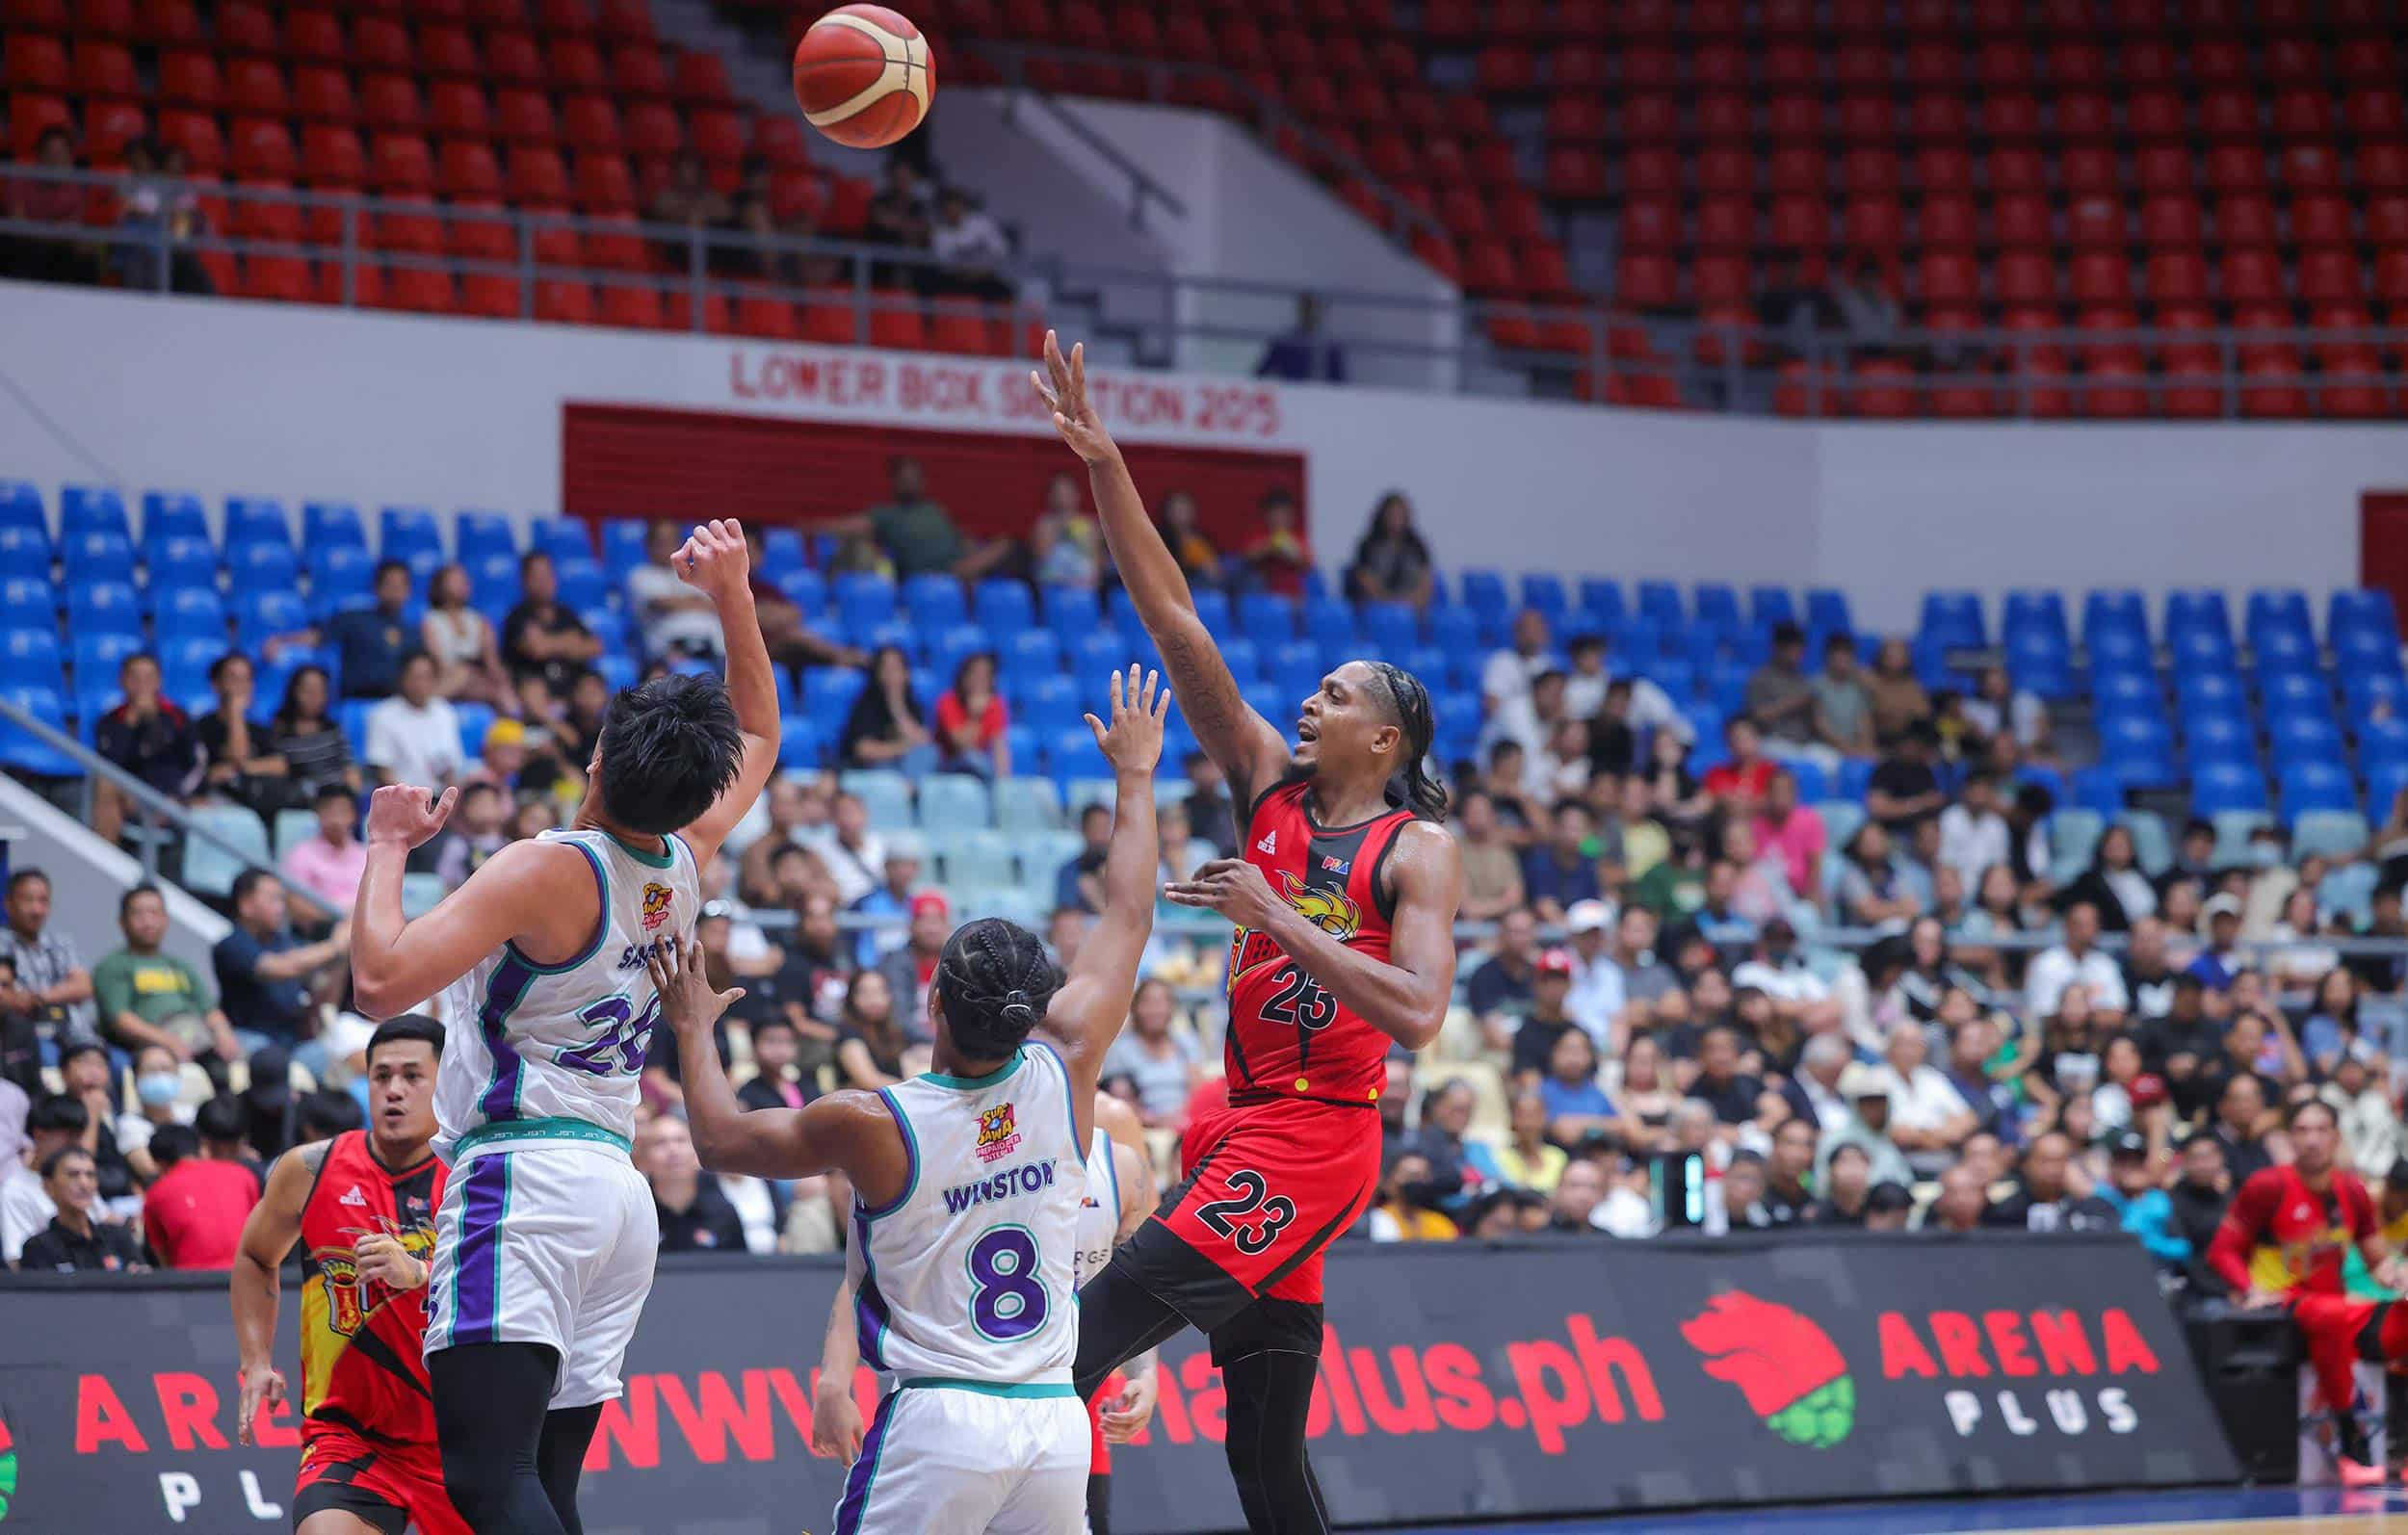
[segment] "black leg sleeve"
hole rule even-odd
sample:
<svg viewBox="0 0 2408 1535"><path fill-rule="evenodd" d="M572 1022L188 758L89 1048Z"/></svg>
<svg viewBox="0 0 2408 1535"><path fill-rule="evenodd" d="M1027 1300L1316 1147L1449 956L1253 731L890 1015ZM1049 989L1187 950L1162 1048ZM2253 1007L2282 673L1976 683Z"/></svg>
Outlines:
<svg viewBox="0 0 2408 1535"><path fill-rule="evenodd" d="M1087 1535L1111 1535L1110 1509L1112 1477L1108 1474L1090 1474L1087 1483Z"/></svg>
<svg viewBox="0 0 2408 1535"><path fill-rule="evenodd" d="M1082 1399L1090 1401L1113 1369L1134 1356L1171 1338L1189 1325L1186 1319L1134 1279L1115 1261L1078 1292L1080 1339L1074 1368L1074 1385Z"/></svg>
<svg viewBox="0 0 2408 1535"><path fill-rule="evenodd" d="M583 1535L577 1508L577 1491L584 1459L601 1416L602 1403L576 1408L556 1410L546 1414L538 1444L537 1469L539 1479L566 1535Z"/></svg>
<svg viewBox="0 0 2408 1535"><path fill-rule="evenodd" d="M464 1522L480 1535L573 1535L576 1525L563 1523L540 1475L538 1451L558 1366L557 1351L534 1342L457 1345L432 1355L429 1366L446 1491Z"/></svg>
<svg viewBox="0 0 2408 1535"><path fill-rule="evenodd" d="M1318 1359L1302 1353L1270 1350L1222 1362L1226 1399L1226 1453L1251 1535L1326 1535L1330 1525L1305 1452L1305 1431Z"/></svg>

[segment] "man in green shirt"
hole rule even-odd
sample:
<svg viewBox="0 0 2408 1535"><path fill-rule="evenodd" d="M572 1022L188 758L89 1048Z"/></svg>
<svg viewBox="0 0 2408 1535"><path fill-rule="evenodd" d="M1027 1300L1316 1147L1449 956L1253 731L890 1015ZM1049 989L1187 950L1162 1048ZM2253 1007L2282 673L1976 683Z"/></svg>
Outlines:
<svg viewBox="0 0 2408 1535"><path fill-rule="evenodd" d="M899 455L891 465L892 501L869 510L838 531L864 532L873 537L893 563L898 580L921 574L951 574L964 580L975 580L987 574L1011 552L1011 543L1002 539L973 541L965 536L944 507L927 495L924 468L916 458Z"/></svg>
<svg viewBox="0 0 2408 1535"><path fill-rule="evenodd" d="M106 955L94 966L93 982L101 1032L117 1047L133 1053L149 1044L170 1050L180 1062L213 1054L223 1062L239 1059L242 1054L228 1022L200 975L185 961L159 950L168 928L167 909L159 889L145 884L129 889L120 901L120 924L126 946Z"/></svg>

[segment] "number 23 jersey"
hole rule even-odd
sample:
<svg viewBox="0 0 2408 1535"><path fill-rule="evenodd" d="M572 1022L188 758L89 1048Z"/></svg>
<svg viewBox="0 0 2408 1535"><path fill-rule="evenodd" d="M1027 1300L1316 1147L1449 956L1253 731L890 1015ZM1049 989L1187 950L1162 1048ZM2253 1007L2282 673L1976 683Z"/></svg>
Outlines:
<svg viewBox="0 0 2408 1535"><path fill-rule="evenodd" d="M1356 1105L1374 1102L1385 1083L1390 1039L1317 984L1268 935L1241 928L1233 936L1228 967L1230 1021L1224 1049L1232 1094L1254 1092ZM1400 831L1415 819L1410 810L1395 809L1361 822L1335 828L1318 825L1307 807L1308 783L1290 780L1262 794L1249 820L1244 857L1262 872L1273 892L1333 938L1377 961L1389 959L1393 902L1383 886L1383 868Z"/></svg>
<svg viewBox="0 0 2408 1535"><path fill-rule="evenodd" d="M602 830L544 831L541 840L574 846L585 856L600 896L600 918L585 950L559 966L537 965L509 944L483 960L446 992L447 1037L435 1095L438 1153L453 1160L461 1139L511 1141L588 1138L597 1131L623 1143L632 1139L641 1072L659 1022L659 1002L644 960L657 944L678 941L692 931L701 906L694 854L680 836L665 838L666 851L622 842Z"/></svg>

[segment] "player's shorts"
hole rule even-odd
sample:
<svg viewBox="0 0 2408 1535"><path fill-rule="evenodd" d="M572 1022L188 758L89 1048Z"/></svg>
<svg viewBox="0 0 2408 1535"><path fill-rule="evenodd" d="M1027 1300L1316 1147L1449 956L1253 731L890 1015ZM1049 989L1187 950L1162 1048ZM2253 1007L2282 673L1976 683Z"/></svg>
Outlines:
<svg viewBox="0 0 2408 1535"><path fill-rule="evenodd" d="M575 1408L609 1400L621 1394L620 1368L652 1284L659 1240L656 1208L648 1185L615 1143L556 1142L513 1149L499 1144L453 1167L436 1217L436 1239L428 1295L427 1357L454 1345L529 1341L554 1347L561 1360L550 1409Z"/></svg>
<svg viewBox="0 0 2408 1535"><path fill-rule="evenodd" d="M1377 1189L1381 1143L1379 1119L1373 1108L1289 1098L1248 1099L1242 1093L1224 1109L1191 1124L1182 1145L1188 1174L1114 1260L1127 1262L1133 1278L1201 1330L1211 1332L1257 1298L1317 1305L1322 1298L1322 1254L1360 1218Z"/></svg>
<svg viewBox="0 0 2408 1535"><path fill-rule="evenodd" d="M386 1535L400 1535L413 1524L419 1535L472 1535L469 1527L450 1502L442 1481L439 1450L434 1445L404 1446L369 1441L341 1428L313 1423L306 1432L293 1507L293 1522L297 1531L311 1515L330 1509L350 1514Z"/></svg>
<svg viewBox="0 0 2408 1535"><path fill-rule="evenodd" d="M966 1385L903 1386L881 1399L834 1513L832 1535L1059 1535L1079 1529L1085 1517L1089 1467L1089 1425L1085 1408L1065 1382L1058 1387L1008 1389L1047 1392L1041 1395L1000 1395Z"/></svg>

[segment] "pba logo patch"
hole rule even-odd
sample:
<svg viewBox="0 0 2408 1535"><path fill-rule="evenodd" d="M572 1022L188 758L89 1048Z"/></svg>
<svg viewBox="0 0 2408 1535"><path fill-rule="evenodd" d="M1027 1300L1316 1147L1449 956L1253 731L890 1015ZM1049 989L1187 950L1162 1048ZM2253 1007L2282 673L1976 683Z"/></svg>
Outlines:
<svg viewBox="0 0 2408 1535"><path fill-rule="evenodd" d="M673 892L667 887L655 883L647 883L642 890L641 923L645 932L655 931L669 919Z"/></svg>
<svg viewBox="0 0 2408 1535"><path fill-rule="evenodd" d="M1020 1137L1016 1130L1013 1104L1007 1103L992 1108L978 1111L979 1124L976 1154L982 1162L991 1162L1010 1154L1018 1145Z"/></svg>

